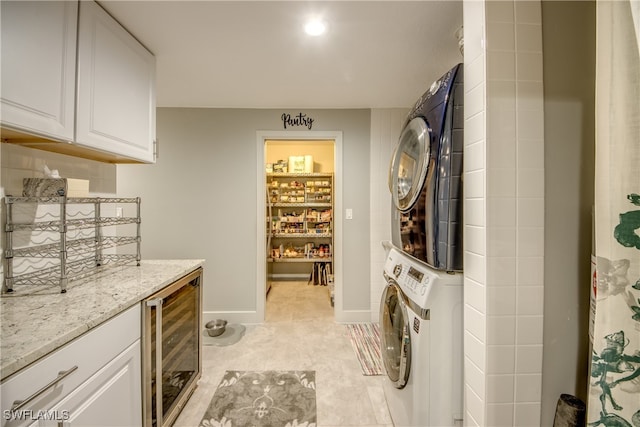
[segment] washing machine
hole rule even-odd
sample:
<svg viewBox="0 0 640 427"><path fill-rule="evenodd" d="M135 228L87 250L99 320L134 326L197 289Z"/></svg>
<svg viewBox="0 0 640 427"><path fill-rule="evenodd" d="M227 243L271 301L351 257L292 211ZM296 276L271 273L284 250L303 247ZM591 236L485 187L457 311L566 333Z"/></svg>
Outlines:
<svg viewBox="0 0 640 427"><path fill-rule="evenodd" d="M389 242L383 242L387 254L383 272L387 283L383 293L380 309L381 353L386 374L383 387L392 421L396 427L418 426L423 427L462 426L463 412L463 279L461 273L449 273L432 269L395 247Z"/></svg>
<svg viewBox="0 0 640 427"><path fill-rule="evenodd" d="M415 104L408 115L392 158L389 173L389 186L392 196L392 240L395 246L438 271L462 271L463 248L462 243L462 203L463 137L463 65L458 64L433 83Z"/></svg>

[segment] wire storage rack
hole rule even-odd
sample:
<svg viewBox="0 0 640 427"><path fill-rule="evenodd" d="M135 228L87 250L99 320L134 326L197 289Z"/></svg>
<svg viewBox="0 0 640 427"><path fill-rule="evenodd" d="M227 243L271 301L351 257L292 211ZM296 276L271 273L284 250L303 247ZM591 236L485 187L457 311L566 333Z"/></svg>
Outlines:
<svg viewBox="0 0 640 427"><path fill-rule="evenodd" d="M5 222L4 279L3 292L10 293L14 291L14 285L59 285L62 293L66 292L68 282L92 275L98 271L97 267L107 264L123 265L135 263L139 267L141 258L140 249L140 198L69 198L65 196L55 197L18 197L6 196L4 200ZM135 207L135 214L123 216L119 204L127 204ZM130 250L125 253L115 253L115 248L125 245L135 245L135 250ZM135 231L128 230L129 235L117 235L125 224L133 224ZM110 234L105 233L106 227L112 227Z"/></svg>

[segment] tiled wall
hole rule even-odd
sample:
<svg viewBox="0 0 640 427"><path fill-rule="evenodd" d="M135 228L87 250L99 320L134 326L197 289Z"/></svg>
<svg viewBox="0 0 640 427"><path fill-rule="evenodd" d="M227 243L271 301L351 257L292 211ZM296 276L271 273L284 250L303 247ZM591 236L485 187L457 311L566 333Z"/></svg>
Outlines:
<svg viewBox="0 0 640 427"><path fill-rule="evenodd" d="M371 114L370 177L371 183L370 187L371 221L371 246L370 251L371 267L371 321L378 322L381 296L386 284L382 274L385 258L385 252L380 243L385 240L391 240L391 197L388 187L388 172L390 160L402 129L402 125L410 109L372 109Z"/></svg>
<svg viewBox="0 0 640 427"><path fill-rule="evenodd" d="M22 179L30 177L44 177L44 168L45 164L50 169L57 169L61 177L90 180L90 186L89 191L91 196L114 196L116 192L116 166L111 164L103 163L49 152L6 143L0 143L0 162L1 166L0 181L0 197L7 195L22 196ZM0 249L4 243L4 224L2 224L0 235ZM4 218L4 204L0 204L0 218ZM3 268L0 264L0 273Z"/></svg>
<svg viewBox="0 0 640 427"><path fill-rule="evenodd" d="M465 307L464 312L465 331L464 335L465 425L472 426L486 426L486 377L487 367L486 356L487 348L486 327L487 319L486 300L487 288L486 265L487 261L486 238L486 144L485 125L486 119L485 96L486 92L484 34L485 16L484 3L476 1L465 1L463 6L465 87L464 182L464 243L465 247L464 264L465 275L464 292Z"/></svg>
<svg viewBox="0 0 640 427"><path fill-rule="evenodd" d="M49 169L57 169L61 177L68 178L84 179L90 181L90 193L95 196L104 195L114 195L116 191L116 165L104 163L28 148L16 144L1 143L0 147L1 153L1 165L0 196L9 195L20 196L22 192L22 179L28 177L44 177L44 166L47 165Z"/></svg>
<svg viewBox="0 0 640 427"><path fill-rule="evenodd" d="M465 73L465 377L466 426L539 426L542 373L544 201L544 164L541 15L540 1L464 1Z"/></svg>

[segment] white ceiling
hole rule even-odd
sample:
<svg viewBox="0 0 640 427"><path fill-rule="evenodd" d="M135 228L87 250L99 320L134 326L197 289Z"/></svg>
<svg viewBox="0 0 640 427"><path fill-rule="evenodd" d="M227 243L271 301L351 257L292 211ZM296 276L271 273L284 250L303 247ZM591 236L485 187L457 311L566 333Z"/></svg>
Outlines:
<svg viewBox="0 0 640 427"><path fill-rule="evenodd" d="M378 108L411 106L433 81L462 60L455 33L462 25L462 1L218 1L115 1L103 0L99 3L156 55L157 64L157 105L163 107L276 108ZM329 25L325 36L313 38L303 33L305 19L320 15Z"/></svg>

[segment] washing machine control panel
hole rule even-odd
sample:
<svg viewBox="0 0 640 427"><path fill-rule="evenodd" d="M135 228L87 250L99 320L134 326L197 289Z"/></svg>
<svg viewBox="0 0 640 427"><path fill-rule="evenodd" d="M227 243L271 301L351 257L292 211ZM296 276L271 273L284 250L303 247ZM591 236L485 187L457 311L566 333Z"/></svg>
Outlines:
<svg viewBox="0 0 640 427"><path fill-rule="evenodd" d="M422 282L422 281L424 277L424 273L421 272L415 268L410 266L407 275L419 283Z"/></svg>
<svg viewBox="0 0 640 427"><path fill-rule="evenodd" d="M404 260L398 263L394 263L392 270L393 276L398 283L407 295L413 299L419 296L423 296L426 294L430 277L426 272Z"/></svg>
<svg viewBox="0 0 640 427"><path fill-rule="evenodd" d="M430 304L430 298L433 298L433 292L434 288L451 284L462 285L462 275L451 275L444 272L436 271L407 255L396 248L393 247L389 249L384 267L385 274L396 282L405 294L421 308L427 308Z"/></svg>
<svg viewBox="0 0 640 427"><path fill-rule="evenodd" d="M424 295L426 291L427 285L430 277L411 265L404 265L400 263L393 266L393 275L399 283L401 283L404 287L408 287L418 295Z"/></svg>
<svg viewBox="0 0 640 427"><path fill-rule="evenodd" d="M402 264L396 264L394 267L393 271L393 275L397 278L399 278L401 273L402 273L403 268Z"/></svg>
<svg viewBox="0 0 640 427"><path fill-rule="evenodd" d="M407 273L403 281L404 285L410 289L417 295L424 296L426 292L429 276L425 274L416 268L412 266L408 266Z"/></svg>
<svg viewBox="0 0 640 427"><path fill-rule="evenodd" d="M387 250L387 256L384 266L384 272L388 278L392 278L406 295L409 298L420 307L428 309L435 297L434 290L443 286L463 286L463 276L461 273L451 274L445 272L434 270L423 263L406 254L388 242L385 247Z"/></svg>

